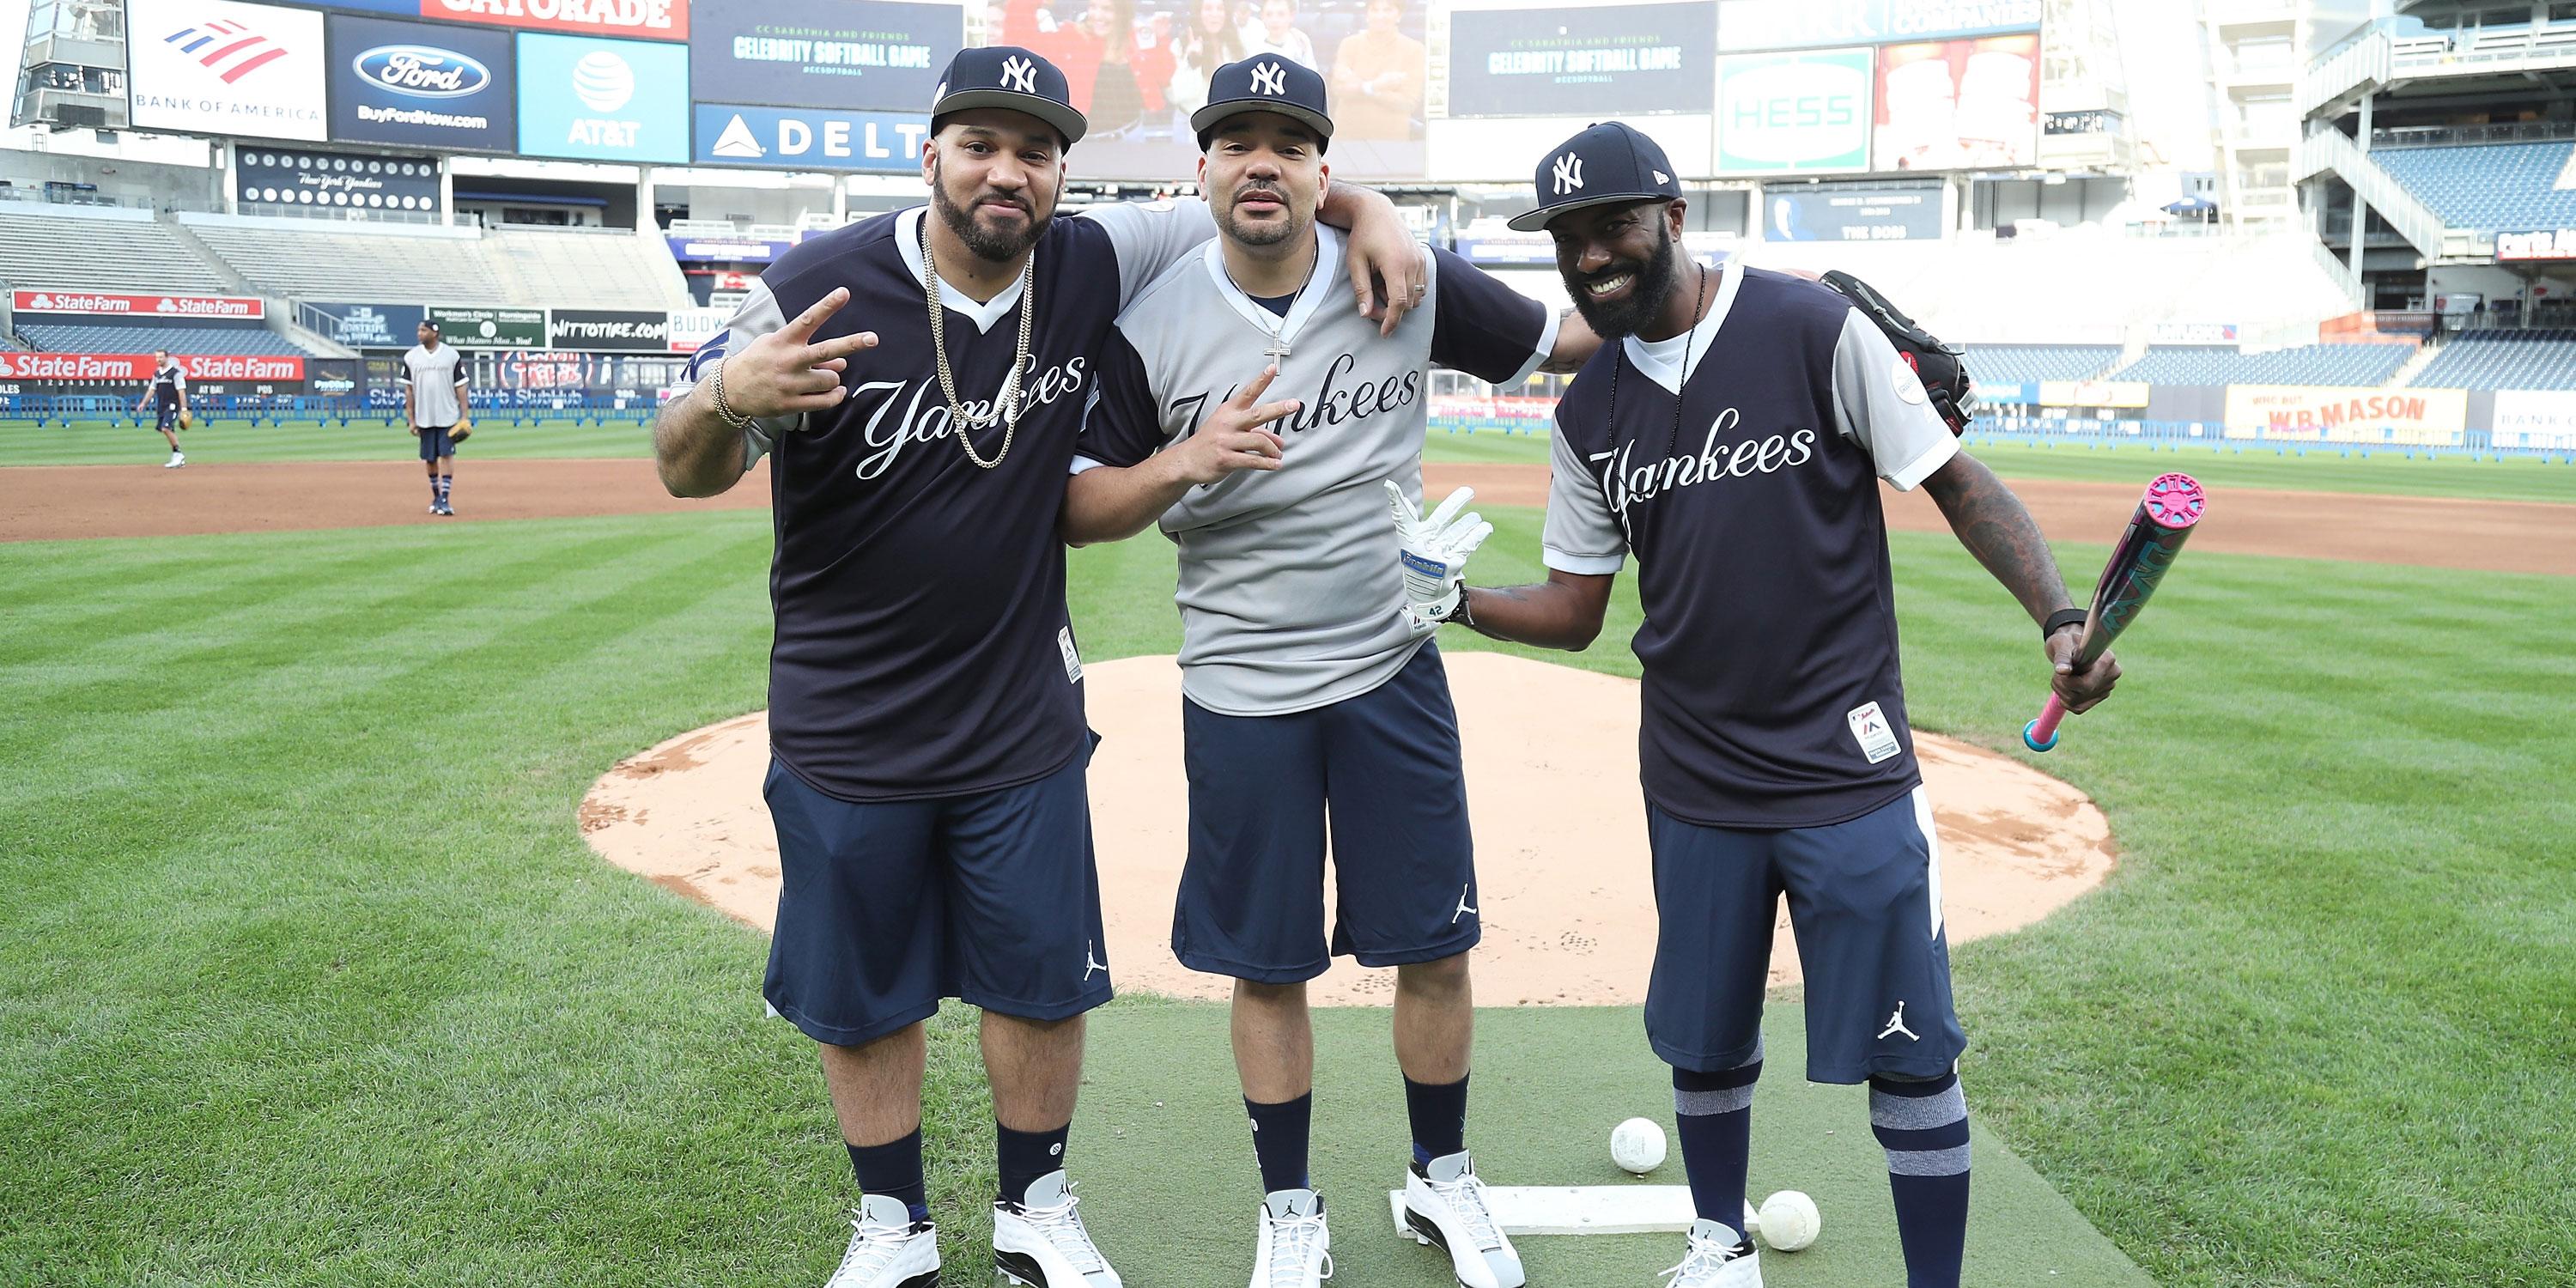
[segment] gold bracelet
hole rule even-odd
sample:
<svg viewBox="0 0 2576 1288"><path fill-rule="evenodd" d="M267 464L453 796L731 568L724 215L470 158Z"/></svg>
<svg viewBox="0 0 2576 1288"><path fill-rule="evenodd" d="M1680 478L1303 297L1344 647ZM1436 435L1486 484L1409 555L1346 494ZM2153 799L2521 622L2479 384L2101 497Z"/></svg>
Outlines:
<svg viewBox="0 0 2576 1288"><path fill-rule="evenodd" d="M715 411L721 423L731 430L740 433L749 427L754 418L737 413L725 395L723 376L728 357L719 359L717 366L711 370L708 383Z"/></svg>

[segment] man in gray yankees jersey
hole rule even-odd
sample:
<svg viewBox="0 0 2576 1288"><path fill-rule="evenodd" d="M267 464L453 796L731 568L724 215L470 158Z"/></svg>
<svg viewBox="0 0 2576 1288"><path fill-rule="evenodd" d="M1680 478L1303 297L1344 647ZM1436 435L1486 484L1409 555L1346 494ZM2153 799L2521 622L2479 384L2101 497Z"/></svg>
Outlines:
<svg viewBox="0 0 2576 1288"><path fill-rule="evenodd" d="M2040 625L2057 692L2077 711L2099 702L2119 675L2110 655L2080 672L2070 664L2081 623L2038 528L2012 493L1960 448L1917 375L1868 315L1825 285L1739 265L1706 269L1677 254L1685 204L1661 148L1615 121L1587 129L1539 160L1534 181L1544 204L1511 224L1550 232L1567 289L1607 344L1559 402L1541 585L1457 591L1454 579L1419 607L1497 638L1581 650L1599 634L1613 578L1634 552L1644 620L1632 644L1642 666L1640 757L1660 931L1644 1016L1650 1045L1673 1069L1678 1136L1698 1218L1667 1288L1761 1288L1758 1257L1742 1226L1752 1090L1762 1067L1761 1013L1777 905L1785 895L1804 965L1808 1080L1870 1086L1870 1124L1885 1153L1909 1288L1959 1288L1969 1188L1969 1127L1954 1065L1966 1042L1952 1008L1935 834L1907 728L1879 482L1930 491L1965 544Z"/></svg>
<svg viewBox="0 0 2576 1288"><path fill-rule="evenodd" d="M1338 954L1397 971L1394 1030L1412 1132L1405 1219L1417 1240L1442 1246L1461 1285L1516 1288L1525 1281L1518 1255L1494 1225L1463 1139L1472 1010L1466 954L1481 935L1454 714L1429 624L1409 618L1382 525L1388 486L1418 496L1430 362L1514 385L1542 366L1570 370L1598 341L1445 251L1434 252L1431 293L1390 338L1328 303L1342 290L1340 236L1314 223L1332 130L1320 74L1272 53L1220 67L1193 125L1202 140L1201 187L1218 218L1219 239L1151 283L1118 317L1067 489L1065 536L1074 543L1123 538L1156 521L1178 545L1191 844L1174 915L1173 949L1185 966L1236 978L1232 1035L1265 1195L1255 1242L1254 1288L1311 1288L1324 1276L1329 1233L1307 1169L1313 1055L1304 986ZM1322 886L1328 825L1341 901L1327 940Z"/></svg>

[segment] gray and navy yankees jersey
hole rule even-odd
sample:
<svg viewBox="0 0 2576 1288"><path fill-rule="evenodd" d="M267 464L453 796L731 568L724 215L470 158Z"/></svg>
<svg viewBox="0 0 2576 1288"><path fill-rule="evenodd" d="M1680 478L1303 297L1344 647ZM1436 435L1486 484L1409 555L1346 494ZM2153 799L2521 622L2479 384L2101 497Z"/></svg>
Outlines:
<svg viewBox="0 0 2576 1288"><path fill-rule="evenodd" d="M1832 290L1793 275L1728 267L1707 317L1684 338L1604 347L1584 368L1558 407L1543 555L1547 567L1577 574L1614 574L1633 550L1645 619L1632 644L1643 668L1640 768L1647 797L1671 815L1704 825L1755 828L1817 826L1858 818L1919 782L1904 706L1890 571L1878 479L1909 490L1954 456L1958 442L1930 407L1920 381L1875 325Z"/></svg>
<svg viewBox="0 0 2576 1288"><path fill-rule="evenodd" d="M413 388L415 424L426 429L451 427L464 417L456 386L464 379L460 366L460 352L452 346L442 344L435 352L417 344L404 354L402 382Z"/></svg>
<svg viewBox="0 0 2576 1288"><path fill-rule="evenodd" d="M1407 624L1395 538L1381 481L1392 478L1419 502L1421 453L1429 403L1425 364L1438 363L1496 382L1519 383L1543 361L1554 343L1557 319L1545 308L1444 250L1433 252L1430 291L1389 338L1355 310L1339 235L1320 227L1317 268L1283 320L1234 287L1216 242L1160 277L1122 313L1104 353L1099 389L1075 463L1129 466L1189 434L1268 365L1274 330L1290 349L1263 401L1298 400L1302 410L1272 427L1286 440L1280 470L1241 472L1191 491L1159 521L1179 546L1178 602L1184 619L1184 692L1200 707L1228 715L1272 715L1307 710L1368 692L1391 678L1429 635Z"/></svg>
<svg viewBox="0 0 2576 1288"><path fill-rule="evenodd" d="M873 329L881 342L848 358L845 402L825 412L758 422L745 435L744 468L769 455L776 544L770 579L775 621L769 692L773 752L818 791L855 802L963 795L1036 781L1065 765L1086 746L1081 671L1065 603L1064 551L1056 526L1096 353L1124 300L1215 231L1203 203L1111 206L1052 220L1034 253L1034 329L1020 415L1007 455L990 471L966 458L939 380L925 308L920 206L807 238L770 266L724 330L692 355L689 379L844 286L852 299L818 329L817 341ZM971 416L990 411L1013 360L1025 298L1016 282L984 305L943 287L946 344L957 394ZM1004 452L1000 424L972 434L986 461Z"/></svg>
<svg viewBox="0 0 2576 1288"><path fill-rule="evenodd" d="M169 366L156 369L149 385L148 394L158 404L176 404L186 386L186 377L180 365L174 360Z"/></svg>

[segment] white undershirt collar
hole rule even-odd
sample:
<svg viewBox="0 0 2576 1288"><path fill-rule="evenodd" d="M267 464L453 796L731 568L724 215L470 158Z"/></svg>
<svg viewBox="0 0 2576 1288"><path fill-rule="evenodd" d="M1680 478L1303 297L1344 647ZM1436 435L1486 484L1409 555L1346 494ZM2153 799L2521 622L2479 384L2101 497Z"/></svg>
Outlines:
<svg viewBox="0 0 2576 1288"><path fill-rule="evenodd" d="M1729 266L1707 270L1720 274L1713 301L1706 315L1688 331L1661 341L1645 341L1632 334L1622 342L1627 357L1640 373L1678 396L1683 370L1697 371L1727 318L1743 277L1741 266ZM1696 283L1677 284L1675 290L1696 289Z"/></svg>
<svg viewBox="0 0 2576 1288"><path fill-rule="evenodd" d="M988 301L978 303L942 273L941 300L946 309L965 317L975 325L979 333L988 333L996 323L1009 314L1021 296L1021 278L1015 274L1010 284ZM898 213L895 238L901 256L916 283L926 284L921 246L921 223L928 211L928 206L909 208Z"/></svg>

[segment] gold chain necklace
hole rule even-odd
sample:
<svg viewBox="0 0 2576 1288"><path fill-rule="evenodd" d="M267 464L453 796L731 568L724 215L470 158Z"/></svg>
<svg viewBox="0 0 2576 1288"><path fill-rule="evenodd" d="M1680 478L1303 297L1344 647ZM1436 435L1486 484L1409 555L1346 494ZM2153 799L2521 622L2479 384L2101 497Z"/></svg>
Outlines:
<svg viewBox="0 0 2576 1288"><path fill-rule="evenodd" d="M981 416L971 415L958 396L945 341L941 280L933 257L928 232L929 211L924 211L920 226L920 250L924 267L924 285L939 381L951 416L956 439L972 464L987 471L999 467L1010 452L1021 413L1021 377L1029 362L1035 308L1033 280L1035 250L1031 248L1019 281L1022 318L1018 329L1015 359L989 412ZM980 455L969 437L972 430L988 427L998 421L1005 426L1005 439L996 455L988 461Z"/></svg>

